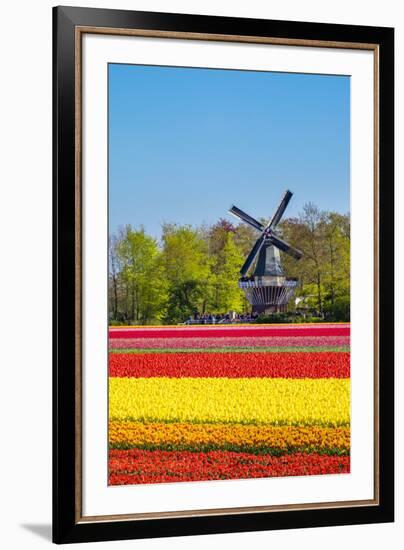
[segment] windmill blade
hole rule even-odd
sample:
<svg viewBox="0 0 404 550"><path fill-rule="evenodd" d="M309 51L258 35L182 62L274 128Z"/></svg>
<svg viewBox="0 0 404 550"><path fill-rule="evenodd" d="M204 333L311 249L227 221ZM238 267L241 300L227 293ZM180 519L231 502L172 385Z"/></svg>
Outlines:
<svg viewBox="0 0 404 550"><path fill-rule="evenodd" d="M247 258L240 271L240 274L244 277L248 271L262 247L266 238L264 234L262 234L257 240L249 254Z"/></svg>
<svg viewBox="0 0 404 550"><path fill-rule="evenodd" d="M275 213L267 227L267 228L272 230L276 228L276 227L280 221L287 206L293 194L291 191L287 190L284 195Z"/></svg>
<svg viewBox="0 0 404 550"><path fill-rule="evenodd" d="M260 231L264 231L264 226L259 222L255 219L247 214L237 207L233 205L228 211L243 221L256 229Z"/></svg>
<svg viewBox="0 0 404 550"><path fill-rule="evenodd" d="M303 256L303 253L299 250L295 248L288 244L288 243L272 233L270 233L269 237L268 235L268 240L270 240L274 246L298 260L299 259Z"/></svg>

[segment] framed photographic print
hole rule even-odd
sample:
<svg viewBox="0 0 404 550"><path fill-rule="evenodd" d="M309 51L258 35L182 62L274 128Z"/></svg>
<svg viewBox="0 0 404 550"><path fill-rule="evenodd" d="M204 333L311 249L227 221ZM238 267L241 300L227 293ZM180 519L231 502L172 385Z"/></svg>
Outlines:
<svg viewBox="0 0 404 550"><path fill-rule="evenodd" d="M54 331L53 516L54 542L62 543L324 526L393 521L394 500L393 347L394 334L393 189L394 30L387 28L63 7L54 9Z"/></svg>

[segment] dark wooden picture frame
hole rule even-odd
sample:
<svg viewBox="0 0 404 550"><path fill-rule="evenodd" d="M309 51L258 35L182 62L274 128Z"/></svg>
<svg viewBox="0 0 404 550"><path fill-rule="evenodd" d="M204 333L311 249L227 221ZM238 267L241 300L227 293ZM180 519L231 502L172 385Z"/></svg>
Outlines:
<svg viewBox="0 0 404 550"><path fill-rule="evenodd" d="M155 13L69 7L56 7L53 15L53 311L53 542L65 543L159 537L388 522L394 521L394 234L394 30L387 28L159 13ZM374 50L375 100L375 221L375 343L375 453L375 496L374 500L285 506L282 510L274 507L210 511L123 516L82 517L81 446L81 291L81 38L85 32L95 33L278 44Z"/></svg>

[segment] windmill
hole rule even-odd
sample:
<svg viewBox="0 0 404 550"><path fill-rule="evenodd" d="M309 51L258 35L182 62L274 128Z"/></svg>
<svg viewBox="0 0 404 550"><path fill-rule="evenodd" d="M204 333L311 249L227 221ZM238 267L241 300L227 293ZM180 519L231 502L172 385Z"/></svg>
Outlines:
<svg viewBox="0 0 404 550"><path fill-rule="evenodd" d="M265 226L261 223L234 205L228 211L259 232L261 232L245 261L240 271L241 277L238 284L243 290L254 311L258 313L271 313L285 311L288 303L293 294L298 283L296 279L287 278L284 273L281 262L280 251L285 252L297 260L303 256L302 252L288 244L275 231L284 213L293 194L287 190L269 223ZM253 273L249 277L247 274L257 258Z"/></svg>

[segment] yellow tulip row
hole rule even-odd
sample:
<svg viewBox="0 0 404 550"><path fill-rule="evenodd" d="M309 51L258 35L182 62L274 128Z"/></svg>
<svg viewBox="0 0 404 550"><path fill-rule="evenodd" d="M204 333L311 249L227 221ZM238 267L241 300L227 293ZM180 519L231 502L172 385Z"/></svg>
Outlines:
<svg viewBox="0 0 404 550"><path fill-rule="evenodd" d="M144 422L236 423L249 424L347 426L350 420L350 379L323 379L242 378L109 378L109 420L128 420Z"/></svg>

